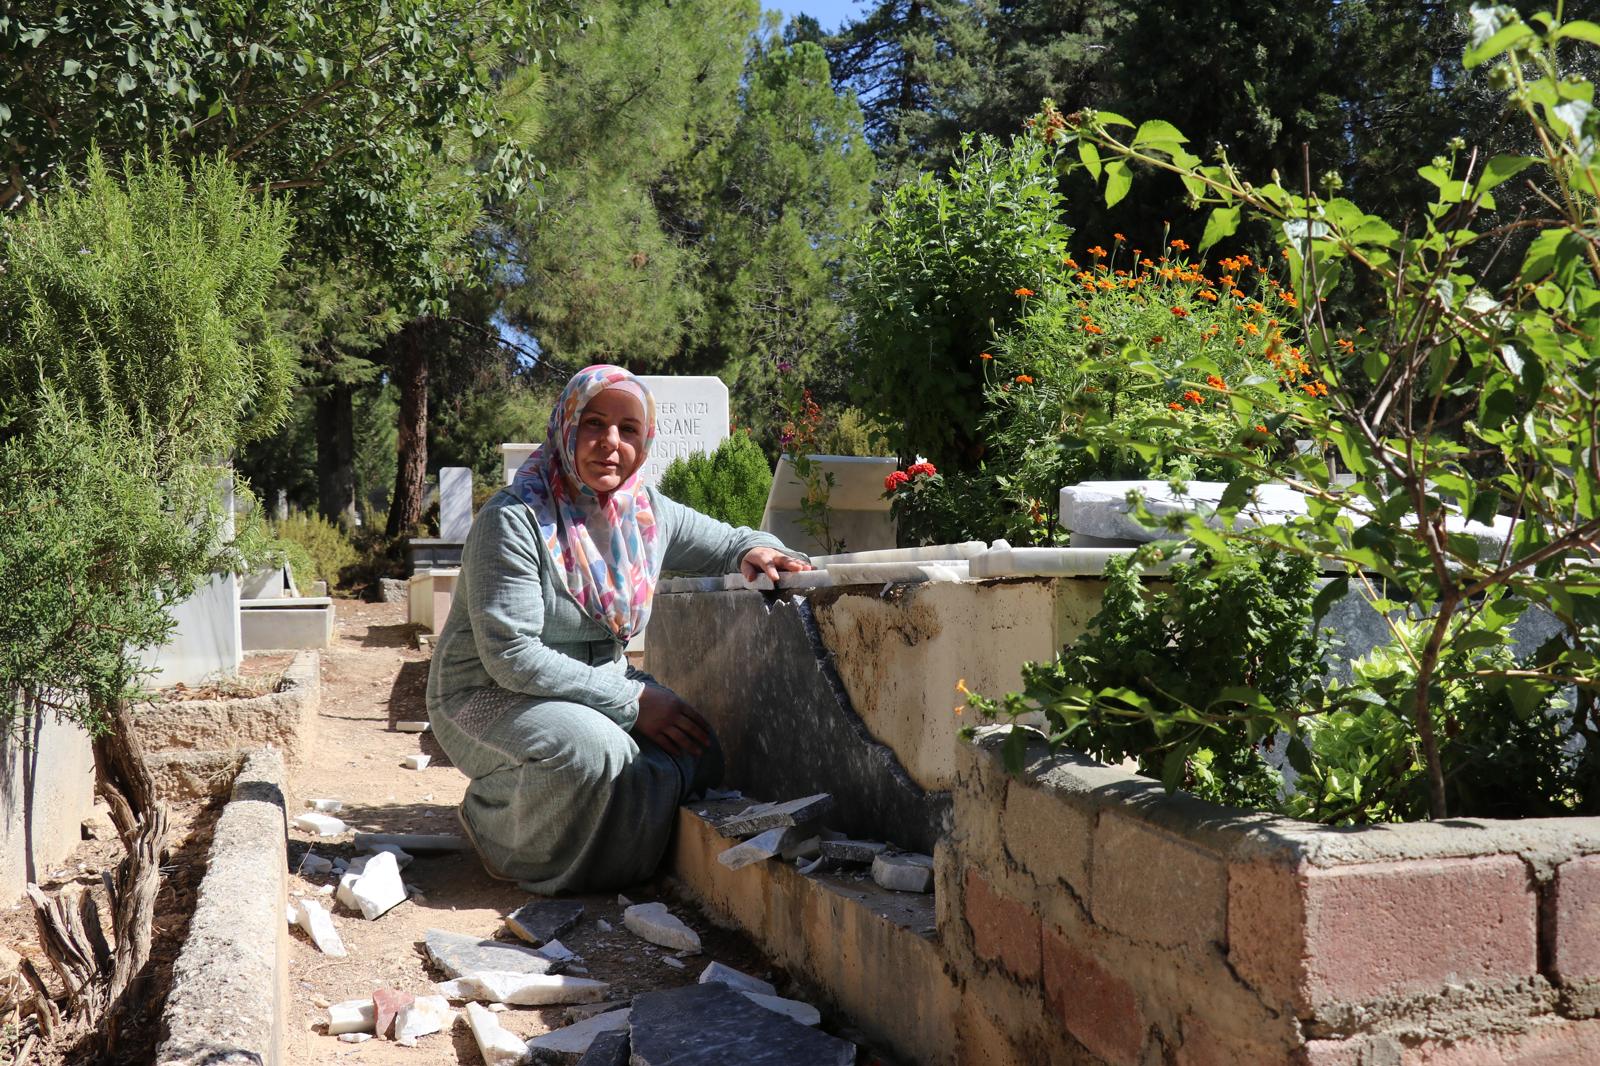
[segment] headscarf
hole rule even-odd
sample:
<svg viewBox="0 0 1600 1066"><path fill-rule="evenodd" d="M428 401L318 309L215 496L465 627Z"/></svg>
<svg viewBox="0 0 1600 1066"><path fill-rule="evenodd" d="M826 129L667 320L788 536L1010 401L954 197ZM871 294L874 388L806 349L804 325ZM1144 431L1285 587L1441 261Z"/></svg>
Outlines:
<svg viewBox="0 0 1600 1066"><path fill-rule="evenodd" d="M660 547L655 517L640 475L656 433L655 403L648 390L631 372L616 366L601 364L581 369L566 386L551 412L545 443L517 470L510 488L534 513L542 536L569 593L586 612L624 641L646 628L660 565ZM619 389L640 400L644 413L644 436L637 458L638 466L616 490L601 495L581 480L575 454L581 416L589 402L606 389Z"/></svg>

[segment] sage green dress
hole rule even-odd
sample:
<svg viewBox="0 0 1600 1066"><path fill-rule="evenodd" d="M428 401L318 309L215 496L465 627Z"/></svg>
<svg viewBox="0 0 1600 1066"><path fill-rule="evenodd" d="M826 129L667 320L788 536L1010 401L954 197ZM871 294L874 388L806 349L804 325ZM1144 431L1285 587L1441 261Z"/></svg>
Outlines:
<svg viewBox="0 0 1600 1066"><path fill-rule="evenodd" d="M434 652L426 694L434 734L455 765L471 778L460 814L488 870L543 894L617 888L651 877L666 850L679 803L720 779L722 756L714 744L702 757L669 755L648 739L631 733L648 676L626 666L622 643L578 606L553 564L532 511L509 490L501 490L478 513L464 547L456 594ZM651 491L664 570L715 575L735 572L744 554L758 545L787 550L771 535L724 524Z"/></svg>

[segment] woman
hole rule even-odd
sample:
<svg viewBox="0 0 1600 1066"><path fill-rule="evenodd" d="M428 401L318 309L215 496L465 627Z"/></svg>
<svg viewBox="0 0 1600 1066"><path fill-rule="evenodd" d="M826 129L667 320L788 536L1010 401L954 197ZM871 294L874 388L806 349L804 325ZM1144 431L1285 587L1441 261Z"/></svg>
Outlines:
<svg viewBox="0 0 1600 1066"><path fill-rule="evenodd" d="M747 576L812 569L769 535L716 522L641 485L639 476L655 434L655 402L638 378L616 366L596 365L573 376L551 413L545 444L479 512L465 545L458 588L433 657L427 701L434 733L457 767L472 779L458 815L489 873L543 893L616 888L651 877L668 843L677 806L692 793L717 783L721 755L707 721L674 694L624 663L623 647L645 627L661 569L716 574L740 570Z"/></svg>

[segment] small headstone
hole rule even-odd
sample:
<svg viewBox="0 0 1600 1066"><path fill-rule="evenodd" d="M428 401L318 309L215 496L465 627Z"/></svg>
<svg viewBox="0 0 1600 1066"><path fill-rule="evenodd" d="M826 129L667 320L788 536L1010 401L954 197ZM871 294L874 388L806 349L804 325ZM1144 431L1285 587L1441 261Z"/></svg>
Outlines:
<svg viewBox="0 0 1600 1066"><path fill-rule="evenodd" d="M699 1066L851 1066L855 1062L856 1046L798 1023L785 1015L758 1006L741 994L715 983L642 994L636 997L629 1025L632 1066L661 1066L691 1062Z"/></svg>
<svg viewBox="0 0 1600 1066"><path fill-rule="evenodd" d="M536 947L559 937L575 927L583 916L585 909L583 904L574 900L540 899L525 904L506 916L505 925L512 933Z"/></svg>
<svg viewBox="0 0 1600 1066"><path fill-rule="evenodd" d="M329 1018L327 1025L327 1034L333 1036L356 1032L371 1032L374 1027L375 1009L373 1001L369 999L356 999L333 1004L328 1008Z"/></svg>
<svg viewBox="0 0 1600 1066"><path fill-rule="evenodd" d="M601 1014L534 1038L528 1042L527 1047L536 1062L562 1063L574 1061L586 1053L601 1034L627 1029L632 1010L625 1008Z"/></svg>
<svg viewBox="0 0 1600 1066"><path fill-rule="evenodd" d="M347 831L347 824L334 816L316 812L309 812L297 816L293 821L293 826L298 829L322 837L338 836Z"/></svg>
<svg viewBox="0 0 1600 1066"><path fill-rule="evenodd" d="M464 543L470 530L473 518L472 507L472 472L470 468L446 467L439 470L440 498L440 540Z"/></svg>
<svg viewBox="0 0 1600 1066"><path fill-rule="evenodd" d="M933 861L930 856L918 854L885 854L878 855L873 861L872 875L875 882L884 888L896 891L926 893L932 891L933 877Z"/></svg>
<svg viewBox="0 0 1600 1066"><path fill-rule="evenodd" d="M737 991L744 991L771 996L776 996L776 988L771 984L713 960L701 973L698 979L698 983L720 982Z"/></svg>
<svg viewBox="0 0 1600 1066"><path fill-rule="evenodd" d="M726 384L715 376L642 376L641 380L651 393L656 405L656 431L647 460L640 472L645 485L654 486L671 460L698 452L711 453L729 434L729 391Z"/></svg>
<svg viewBox="0 0 1600 1066"><path fill-rule="evenodd" d="M375 1008L374 1031L377 1036L386 1039L392 1038L395 1019L401 1010L411 1005L416 999L414 994L390 988L381 988L374 991L372 999Z"/></svg>
<svg viewBox="0 0 1600 1066"><path fill-rule="evenodd" d="M789 801L755 804L717 824L715 828L720 835L730 838L747 837L772 828L805 825L822 817L833 805L831 794L822 793Z"/></svg>
<svg viewBox="0 0 1600 1066"><path fill-rule="evenodd" d="M401 1009L396 1018L394 1036L396 1043L405 1046L414 1046L418 1038L447 1029L453 1024L456 1014L443 996L422 996L416 998L411 1004Z"/></svg>
<svg viewBox="0 0 1600 1066"><path fill-rule="evenodd" d="M822 840L820 847L821 857L828 860L855 865L869 865L878 855L887 851L888 845L880 842L853 840Z"/></svg>
<svg viewBox="0 0 1600 1066"><path fill-rule="evenodd" d="M670 912L664 903L652 902L628 907L623 914L624 923L629 930L646 941L669 949L698 952L702 949L698 934Z"/></svg>
<svg viewBox="0 0 1600 1066"><path fill-rule="evenodd" d="M629 1039L627 1031L619 1029L601 1033L595 1037L589 1048L578 1062L576 1066L628 1066L629 1054Z"/></svg>
<svg viewBox="0 0 1600 1066"><path fill-rule="evenodd" d="M466 1007L467 1022L486 1066L520 1066L528 1061L529 1055L525 1041L503 1027L492 1012L477 1003L468 1003Z"/></svg>
<svg viewBox="0 0 1600 1066"><path fill-rule="evenodd" d="M479 938L432 928L425 934L424 945L431 959L450 978L458 978L471 973L491 971L519 974L550 974L560 967L530 948L515 944Z"/></svg>

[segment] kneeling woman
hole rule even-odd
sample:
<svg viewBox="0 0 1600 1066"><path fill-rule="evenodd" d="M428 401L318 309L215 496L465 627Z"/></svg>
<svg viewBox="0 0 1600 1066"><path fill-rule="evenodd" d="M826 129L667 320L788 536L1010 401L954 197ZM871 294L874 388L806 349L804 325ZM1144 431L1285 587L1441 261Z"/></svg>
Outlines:
<svg viewBox="0 0 1600 1066"><path fill-rule="evenodd" d="M489 873L543 893L611 889L651 877L667 846L677 807L689 794L717 783L721 754L706 720L671 692L625 664L623 646L645 627L660 571L757 574L812 569L769 535L720 523L642 486L639 476L655 434L654 401L641 382L621 367L589 366L570 380L552 412L545 444L479 512L466 542L456 596L435 650L426 697L435 736L457 767L472 778L458 815Z"/></svg>

